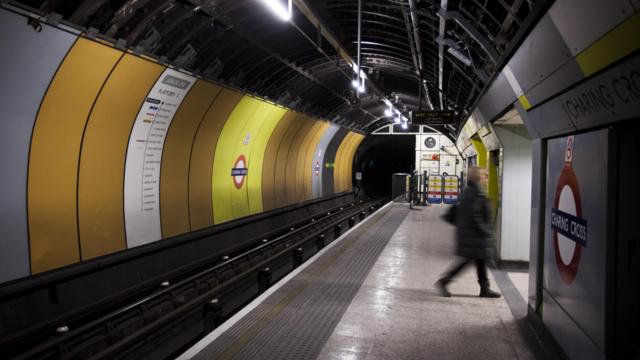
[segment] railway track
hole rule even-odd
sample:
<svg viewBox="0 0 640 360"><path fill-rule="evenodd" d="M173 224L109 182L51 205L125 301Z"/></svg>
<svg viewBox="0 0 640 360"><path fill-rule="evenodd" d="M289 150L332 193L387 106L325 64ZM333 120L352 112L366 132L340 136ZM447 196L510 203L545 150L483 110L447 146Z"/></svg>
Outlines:
<svg viewBox="0 0 640 360"><path fill-rule="evenodd" d="M156 288L130 299L128 304L114 310L77 317L54 327L31 334L25 333L10 343L2 345L2 358L29 359L113 359L168 358L177 354L209 332L251 300L340 235L345 229L353 226L379 208L383 202L379 200L354 202L311 217L271 236L259 240L257 245L245 251L218 259L190 272L170 275Z"/></svg>

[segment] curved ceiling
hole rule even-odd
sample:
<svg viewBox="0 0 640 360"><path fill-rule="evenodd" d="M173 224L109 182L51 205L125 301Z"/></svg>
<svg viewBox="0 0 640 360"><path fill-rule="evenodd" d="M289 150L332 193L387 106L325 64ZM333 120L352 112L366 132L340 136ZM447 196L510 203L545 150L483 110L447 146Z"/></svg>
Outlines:
<svg viewBox="0 0 640 360"><path fill-rule="evenodd" d="M90 34L115 40L139 53L151 55L210 79L221 82L302 112L366 133L391 120L384 117L384 98L391 100L408 118L408 112L417 109L451 109L463 120L514 44L530 24L540 0L362 0L362 66L367 75L368 84L366 93L357 95L350 84L354 74L352 68L357 46L357 0L294 0L292 20L286 23L278 19L259 0L20 0L13 3L47 15L50 21L57 18L50 13L60 14L61 21L83 28ZM455 133L458 128L452 127L445 132Z"/></svg>

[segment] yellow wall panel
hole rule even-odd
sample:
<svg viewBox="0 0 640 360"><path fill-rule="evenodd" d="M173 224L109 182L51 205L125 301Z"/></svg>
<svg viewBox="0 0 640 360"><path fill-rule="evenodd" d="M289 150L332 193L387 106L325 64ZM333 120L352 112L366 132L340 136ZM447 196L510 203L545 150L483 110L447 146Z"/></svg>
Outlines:
<svg viewBox="0 0 640 360"><path fill-rule="evenodd" d="M245 183L246 178L239 177L237 187L231 174L231 170L241 158L237 148L239 143L245 142L248 146L251 142L250 136L246 139L245 127L258 109L261 102L249 96L243 97L228 118L220 134L213 160L212 201L215 224L230 220L243 210L248 211L248 201ZM245 168L248 162L247 154L242 154L245 160L243 161Z"/></svg>
<svg viewBox="0 0 640 360"><path fill-rule="evenodd" d="M263 161L262 186L263 210L266 211L276 208L276 201L275 178L278 150L289 128L297 116L296 112L288 111L277 124L269 140L265 153Z"/></svg>
<svg viewBox="0 0 640 360"><path fill-rule="evenodd" d="M203 80L198 80L187 95L176 113L168 131L163 150L160 180L160 197L162 233L163 238L169 237L188 232L191 230L189 215L189 165L192 147L198 127L210 106L222 89L218 86Z"/></svg>
<svg viewBox="0 0 640 360"><path fill-rule="evenodd" d="M334 193L341 192L341 174L342 164L341 160L345 151L347 144L351 138L351 132L349 132L343 139L338 148L336 152L334 163L333 171L334 183Z"/></svg>
<svg viewBox="0 0 640 360"><path fill-rule="evenodd" d="M79 226L82 258L87 259L124 249L126 245L124 217L124 183L125 159L131 129L142 103L164 68L159 65L132 55L128 54L123 57L107 80L98 98L90 115L85 132L80 159L78 197Z"/></svg>
<svg viewBox="0 0 640 360"><path fill-rule="evenodd" d="M355 138L355 134L353 132L349 132L345 137L339 147L337 152L334 170L334 180L335 192L337 193L345 191L345 183L344 179L346 175L346 160L349 149L350 149Z"/></svg>
<svg viewBox="0 0 640 360"><path fill-rule="evenodd" d="M306 178L310 184L311 178L311 173L307 170L306 165L307 153L313 139L322 128L323 123L313 119L313 124L303 139L298 152L296 162L296 202L302 202L306 199L305 186Z"/></svg>
<svg viewBox="0 0 640 360"><path fill-rule="evenodd" d="M271 108L269 115L262 123L252 146L249 162L249 166L247 180L247 188L249 203L249 214L254 214L263 211L263 190L262 186L263 182L262 178L263 174L263 170L265 166L271 166L271 164L264 164L265 154L267 149L267 145L274 130L287 111L283 108L273 105L269 105Z"/></svg>
<svg viewBox="0 0 640 360"><path fill-rule="evenodd" d="M303 114L295 113L296 115L287 129L279 145L277 155L274 177L275 191L275 198L276 202L275 207L281 207L287 205L287 193L286 182L288 157L291 146L299 130L305 123L305 118Z"/></svg>
<svg viewBox="0 0 640 360"><path fill-rule="evenodd" d="M307 200L312 198L312 182L314 174L314 159L316 155L315 151L321 139L324 135L327 129L330 127L328 123L320 122L319 127L314 136L311 140L307 148L304 165L305 172L304 177L304 197L303 201Z"/></svg>
<svg viewBox="0 0 640 360"><path fill-rule="evenodd" d="M341 172L340 179L340 191L346 191L346 185L347 181L346 181L348 169L348 158L356 138L355 134L352 133L348 143L342 154L341 158L340 171Z"/></svg>
<svg viewBox="0 0 640 360"><path fill-rule="evenodd" d="M364 136L359 134L355 134L353 142L351 147L346 157L346 174L344 180L344 185L345 191L352 189L353 185L353 180L352 176L353 172L353 163L356 152L360 144L364 140Z"/></svg>
<svg viewBox="0 0 640 360"><path fill-rule="evenodd" d="M189 173L189 211L192 231L213 225L214 217L212 199L213 160L220 134L229 116L243 97L241 93L227 89L223 89L211 105L198 128L194 141L191 157ZM228 170L224 173L228 175Z"/></svg>
<svg viewBox="0 0 640 360"><path fill-rule="evenodd" d="M341 156L340 171L340 191L346 191L347 189L346 182L347 184L348 171L349 155L353 146L353 145L356 140L356 135L352 132L350 138Z"/></svg>
<svg viewBox="0 0 640 360"><path fill-rule="evenodd" d="M285 188L286 192L287 204L292 204L299 201L297 195L302 192L297 190L298 184L303 185L302 172L297 172L298 162L298 156L303 148L304 140L308 135L316 122L305 115L304 118L304 123L299 130L294 139L289 150L288 158L286 167Z"/></svg>
<svg viewBox="0 0 640 360"><path fill-rule="evenodd" d="M120 51L80 38L74 45L58 70L42 102L33 131L29 163L28 196L30 245L32 273L37 273L76 262L80 260L80 252L78 239L77 196L78 167L82 136L90 110L102 86L113 68L122 55Z"/></svg>

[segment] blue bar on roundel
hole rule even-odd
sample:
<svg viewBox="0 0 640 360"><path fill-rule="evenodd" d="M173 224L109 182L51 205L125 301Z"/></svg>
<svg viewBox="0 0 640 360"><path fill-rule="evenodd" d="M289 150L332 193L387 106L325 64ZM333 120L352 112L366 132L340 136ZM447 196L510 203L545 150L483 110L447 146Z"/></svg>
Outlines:
<svg viewBox="0 0 640 360"><path fill-rule="evenodd" d="M588 232L587 221L567 213L553 207L551 215L551 225L552 229L563 235L571 240L584 247L587 247L587 234Z"/></svg>

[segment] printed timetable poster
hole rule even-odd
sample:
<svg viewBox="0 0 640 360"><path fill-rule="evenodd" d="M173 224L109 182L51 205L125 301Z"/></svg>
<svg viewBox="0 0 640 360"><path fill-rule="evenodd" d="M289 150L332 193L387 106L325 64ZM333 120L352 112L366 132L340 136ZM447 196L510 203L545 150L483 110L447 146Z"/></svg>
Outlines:
<svg viewBox="0 0 640 360"><path fill-rule="evenodd" d="M127 241L128 247L138 246L161 239L160 208L160 196L159 191L161 162L164 143L169 127L178 108L194 82L195 78L171 69L166 69L152 88L145 100L137 116L130 136L127 154L125 172L125 217Z"/></svg>
<svg viewBox="0 0 640 360"><path fill-rule="evenodd" d="M545 227L544 274L545 297L550 295L554 301L546 302L543 311L543 319L555 334L566 334L567 326L551 314L555 311L564 311L598 348L604 349L605 327L605 299L607 232L607 208L608 154L609 130L604 130L549 140L548 145ZM547 306L557 307L549 310ZM561 344L564 339L557 339Z"/></svg>

